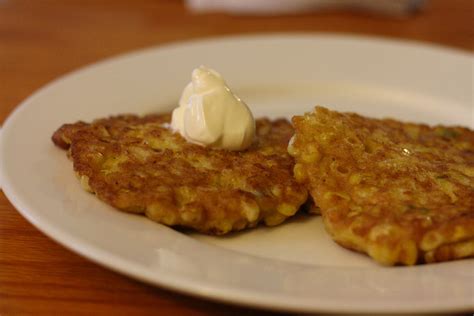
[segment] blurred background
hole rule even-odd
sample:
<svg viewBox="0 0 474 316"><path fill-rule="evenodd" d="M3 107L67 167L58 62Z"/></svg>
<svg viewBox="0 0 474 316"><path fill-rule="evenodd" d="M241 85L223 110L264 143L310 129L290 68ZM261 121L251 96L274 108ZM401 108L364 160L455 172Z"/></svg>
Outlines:
<svg viewBox="0 0 474 316"><path fill-rule="evenodd" d="M413 40L445 45L472 52L474 43L473 10L474 0L358 0L204 0L66 0L0 0L0 82L2 86L0 96L0 117L4 118L17 104L36 89L56 77L83 65L120 53L144 47L189 39L235 34L300 31L305 32L330 32L372 35Z"/></svg>
<svg viewBox="0 0 474 316"><path fill-rule="evenodd" d="M4 121L9 113L23 100L37 89L54 79L77 68L111 56L141 48L192 39L241 34L282 32L337 33L375 36L440 45L467 52L474 52L474 0L233 0L0 0L0 124ZM258 312L195 299L148 286L106 270L70 252L43 235L21 217L1 193L0 203L0 314L84 314L92 309L96 314L149 314L158 309L163 313L183 313L195 315L262 314Z"/></svg>

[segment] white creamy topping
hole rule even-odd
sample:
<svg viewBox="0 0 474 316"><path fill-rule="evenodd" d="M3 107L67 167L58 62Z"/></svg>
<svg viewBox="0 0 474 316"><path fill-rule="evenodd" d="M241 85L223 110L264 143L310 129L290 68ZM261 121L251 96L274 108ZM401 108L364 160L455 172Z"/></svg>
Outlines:
<svg viewBox="0 0 474 316"><path fill-rule="evenodd" d="M200 145L231 150L243 150L249 147L255 138L255 121L251 112L247 105L231 91L220 74L213 70L204 66L200 66L192 72L192 80L184 89L177 108L172 113L171 129L180 133L187 141Z"/></svg>

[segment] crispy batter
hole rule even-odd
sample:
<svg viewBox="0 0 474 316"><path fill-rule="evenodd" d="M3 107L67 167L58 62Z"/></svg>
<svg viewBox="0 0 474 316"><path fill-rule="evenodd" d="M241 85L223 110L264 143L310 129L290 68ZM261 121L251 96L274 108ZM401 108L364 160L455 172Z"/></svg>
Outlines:
<svg viewBox="0 0 474 316"><path fill-rule="evenodd" d="M313 198L321 210L326 228L336 242L348 248L367 253L380 263L388 265L399 264L411 265L420 262L436 262L474 256L474 131L461 127L430 126L419 124L404 123L389 119L382 120L366 118L355 114L334 112L317 106L314 112L294 117L295 136L288 149L290 154L296 158L294 173L297 180L308 187Z"/></svg>
<svg viewBox="0 0 474 316"><path fill-rule="evenodd" d="M54 133L52 140L58 146L69 150L69 157L73 160L74 169L85 189L94 193L101 199L114 207L128 212L143 213L152 220L171 226L181 226L212 234L222 234L254 226L261 221L270 226L279 224L294 214L307 199L307 191L292 178L293 159L287 154L286 147L294 131L287 120L270 121L266 119L257 120L257 139L249 149L240 152L212 149L192 144L166 127L171 115L150 115L142 117L127 115L97 120L90 124L82 122L64 125Z"/></svg>

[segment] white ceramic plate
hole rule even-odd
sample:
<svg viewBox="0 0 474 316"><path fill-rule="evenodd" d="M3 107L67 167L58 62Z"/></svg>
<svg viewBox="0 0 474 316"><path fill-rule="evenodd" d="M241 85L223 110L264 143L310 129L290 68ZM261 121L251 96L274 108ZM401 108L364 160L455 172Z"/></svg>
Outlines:
<svg viewBox="0 0 474 316"><path fill-rule="evenodd" d="M174 106L194 67L204 64L219 70L237 93L250 105L256 116L289 116L309 111L317 102L339 110L349 110L377 117L387 116L420 122L473 125L473 55L448 49L379 39L323 35L281 35L234 37L189 42L151 48L98 63L61 78L40 90L18 107L4 125L0 155L3 190L16 208L36 227L68 248L100 264L137 279L170 289L210 299L276 310L312 312L429 312L474 310L474 260L469 260L413 267L380 267L366 257L335 245L325 232L318 217L296 219L277 228L261 228L227 237L211 237L180 233L139 216L118 212L82 190L63 151L53 146L50 136L61 124L127 112L139 113L167 111Z"/></svg>

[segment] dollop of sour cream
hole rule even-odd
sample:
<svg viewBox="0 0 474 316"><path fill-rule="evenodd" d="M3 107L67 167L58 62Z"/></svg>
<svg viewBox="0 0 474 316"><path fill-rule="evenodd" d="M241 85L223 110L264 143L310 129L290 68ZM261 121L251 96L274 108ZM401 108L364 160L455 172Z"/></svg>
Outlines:
<svg viewBox="0 0 474 316"><path fill-rule="evenodd" d="M255 121L251 112L246 104L230 90L222 76L214 70L201 65L192 71L192 80L184 89L177 108L172 113L171 127L174 131L179 133L188 141L199 145L236 151L248 148L252 143L255 137Z"/></svg>

